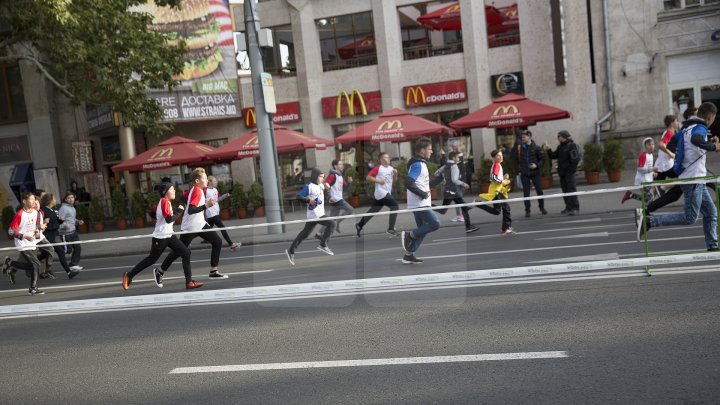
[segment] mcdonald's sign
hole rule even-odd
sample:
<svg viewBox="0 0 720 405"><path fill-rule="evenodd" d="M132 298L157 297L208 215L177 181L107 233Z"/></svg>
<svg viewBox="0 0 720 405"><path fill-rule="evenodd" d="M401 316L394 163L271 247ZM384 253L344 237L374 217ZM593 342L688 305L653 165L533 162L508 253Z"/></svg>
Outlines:
<svg viewBox="0 0 720 405"><path fill-rule="evenodd" d="M402 129L403 125L401 121L399 120L389 120L382 122L378 127L377 131L391 130L396 129Z"/></svg>
<svg viewBox="0 0 720 405"><path fill-rule="evenodd" d="M405 105L407 106L411 104L410 101L412 95L413 104L418 105L423 105L427 103L426 95L422 87L418 86L414 87L408 87L406 92L405 101ZM420 95L421 102L418 101Z"/></svg>
<svg viewBox="0 0 720 405"><path fill-rule="evenodd" d="M277 112L272 117L273 123L280 125L289 123L298 122L301 120L300 113L300 107L298 102L277 104ZM244 123L247 128L254 128L256 125L256 116L254 108L250 107L243 110Z"/></svg>
<svg viewBox="0 0 720 405"><path fill-rule="evenodd" d="M337 97L326 97L321 100L322 104L323 116L326 118L334 117L339 118L346 116L366 115L369 113L382 111L381 94L379 91L362 93L358 89L354 89L350 92L341 89Z"/></svg>
<svg viewBox="0 0 720 405"><path fill-rule="evenodd" d="M403 87L403 93L406 107L417 106L457 102L466 100L467 96L466 91L466 84L465 80L450 81L418 85Z"/></svg>
<svg viewBox="0 0 720 405"><path fill-rule="evenodd" d="M150 159L163 158L169 158L173 155L174 151L175 150L171 147L172 148L164 148L159 150L152 155Z"/></svg>
<svg viewBox="0 0 720 405"><path fill-rule="evenodd" d="M256 118L255 109L253 108L246 108L243 115L244 115L244 119L245 125L246 127L251 128L255 126L257 122Z"/></svg>
<svg viewBox="0 0 720 405"><path fill-rule="evenodd" d="M517 106L512 104L508 105L503 105L496 108L492 114L493 117L508 115L515 115L519 114L519 110Z"/></svg>

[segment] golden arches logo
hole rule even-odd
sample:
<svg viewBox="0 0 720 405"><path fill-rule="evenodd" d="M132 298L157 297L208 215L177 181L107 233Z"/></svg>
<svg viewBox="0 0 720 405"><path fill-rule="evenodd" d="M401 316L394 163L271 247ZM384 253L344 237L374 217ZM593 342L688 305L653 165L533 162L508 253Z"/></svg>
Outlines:
<svg viewBox="0 0 720 405"><path fill-rule="evenodd" d="M367 115L367 111L364 99L362 93L357 89L353 89L349 95L344 90L339 93L336 104L336 118L342 118L342 101L343 99L347 102L348 106L348 116L355 116L355 111L354 107L355 97L357 95L359 101L360 107L360 111L362 115Z"/></svg>
<svg viewBox="0 0 720 405"><path fill-rule="evenodd" d="M173 155L175 149L171 148L163 148L156 152L151 156L151 159L158 158L166 157L169 158Z"/></svg>
<svg viewBox="0 0 720 405"><path fill-rule="evenodd" d="M207 153L212 152L213 150L212 148L204 145L196 145L196 149L197 149L201 151Z"/></svg>
<svg viewBox="0 0 720 405"><path fill-rule="evenodd" d="M254 145L258 145L258 136L256 135L253 136L245 142L245 146Z"/></svg>
<svg viewBox="0 0 720 405"><path fill-rule="evenodd" d="M385 121L379 125L377 130L380 131L384 130L401 129L403 128L403 123L399 120L387 120L389 121Z"/></svg>
<svg viewBox="0 0 720 405"><path fill-rule="evenodd" d="M406 92L405 103L406 106L410 105L410 99L412 95L413 100L413 104L417 105L420 104L426 104L427 100L426 95L423 88L419 86L414 87L409 87ZM418 102L419 98L421 101L421 103Z"/></svg>
<svg viewBox="0 0 720 405"><path fill-rule="evenodd" d="M248 128L252 127L256 125L256 116L254 108L249 108L246 110L245 117L245 124Z"/></svg>
<svg viewBox="0 0 720 405"><path fill-rule="evenodd" d="M460 8L460 4L458 3L448 8L443 14L448 14L453 13L459 10Z"/></svg>
<svg viewBox="0 0 720 405"><path fill-rule="evenodd" d="M494 111L492 115L493 116L497 116L501 115L500 112L503 116L511 113L518 114L519 112L519 108L518 110L517 106L510 104L512 105L501 106L497 107Z"/></svg>

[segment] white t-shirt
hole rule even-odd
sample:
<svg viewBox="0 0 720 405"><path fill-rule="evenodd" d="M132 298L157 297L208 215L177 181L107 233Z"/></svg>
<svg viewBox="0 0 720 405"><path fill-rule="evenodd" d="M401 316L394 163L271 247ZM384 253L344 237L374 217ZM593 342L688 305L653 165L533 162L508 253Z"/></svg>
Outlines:
<svg viewBox="0 0 720 405"><path fill-rule="evenodd" d="M429 181L430 181L428 169L426 164L420 161L414 161L410 166L408 172L408 181L413 181L414 178L416 186L421 190L427 193L428 197L423 199L423 198L410 191L407 192L407 207L412 208L427 207L431 206L431 202Z"/></svg>
<svg viewBox="0 0 720 405"><path fill-rule="evenodd" d="M307 209L307 219L319 218L325 215L324 192L323 186L313 183L308 183L308 199L314 200L318 199L324 203L318 204L313 208L309 203Z"/></svg>
<svg viewBox="0 0 720 405"><path fill-rule="evenodd" d="M639 157L637 163L637 169L635 179L635 185L640 185L644 182L653 182L653 157L652 153L642 152Z"/></svg>
<svg viewBox="0 0 720 405"><path fill-rule="evenodd" d="M34 250L40 239L36 239L34 235L38 225L38 212L33 209L29 211L21 210L17 212L12 221L9 228L9 233L14 239L15 248L20 251L27 250ZM25 239L24 236L32 236L32 240Z"/></svg>
<svg viewBox="0 0 720 405"><path fill-rule="evenodd" d="M156 223L155 228L153 233L153 237L159 239L163 239L170 238L173 233L173 228L174 222L167 223L165 219L168 216L172 216L173 212L172 207L170 202L167 198L163 197L158 204L156 210Z"/></svg>
<svg viewBox="0 0 720 405"><path fill-rule="evenodd" d="M662 150L660 149L658 152L658 156L655 165L658 168L659 172L664 172L669 170L674 166L674 161L672 157ZM675 132L668 130L666 130L659 141L666 145L670 142L675 134Z"/></svg>
<svg viewBox="0 0 720 405"><path fill-rule="evenodd" d="M387 182L385 184L381 184L375 183L375 187L374 196L376 200L380 200L391 194L394 178L395 169L391 166L376 165L369 173L368 175L375 178L379 180L384 180Z"/></svg>
<svg viewBox="0 0 720 405"><path fill-rule="evenodd" d="M220 208L219 204L216 204L211 207L206 208L205 213L205 218L211 218L220 214ZM217 203L218 199L218 192L217 188L212 188L208 187L205 191L205 196L207 200L214 199Z"/></svg>
<svg viewBox="0 0 720 405"><path fill-rule="evenodd" d="M199 207L205 204L206 202L205 196L201 188L194 185L189 192L187 207L184 213L181 226L181 231L201 231L206 224L204 213L200 212L195 214L189 214L190 204Z"/></svg>

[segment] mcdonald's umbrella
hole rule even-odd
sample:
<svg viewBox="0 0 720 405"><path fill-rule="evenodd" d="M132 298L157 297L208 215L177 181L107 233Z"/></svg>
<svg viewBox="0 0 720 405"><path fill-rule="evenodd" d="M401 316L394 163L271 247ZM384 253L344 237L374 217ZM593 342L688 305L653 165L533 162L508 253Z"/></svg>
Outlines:
<svg viewBox="0 0 720 405"><path fill-rule="evenodd" d="M274 129L276 148L277 152L281 154L296 152L311 148L316 148L321 150L334 145L333 141L289 129L278 125L274 125ZM225 144L218 148L213 152L208 154L208 158L221 162L225 162L250 157L254 157L259 156L259 149L257 128Z"/></svg>
<svg viewBox="0 0 720 405"><path fill-rule="evenodd" d="M495 100L490 104L475 111L461 118L450 123L450 126L456 129L464 129L484 127L493 128L507 128L533 125L540 121L546 121L569 118L572 116L568 111L534 101L523 96L512 93L510 93Z"/></svg>
<svg viewBox="0 0 720 405"><path fill-rule="evenodd" d="M208 162L207 154L214 151L215 148L200 143L194 140L182 137L175 136L136 156L130 159L112 167L113 172L119 172L123 171L138 172L157 170L184 164L206 164L212 162Z"/></svg>
<svg viewBox="0 0 720 405"><path fill-rule="evenodd" d="M354 58L362 56L366 54L374 53L376 48L375 39L373 35L369 35L359 40L337 48L338 53L341 59L345 60Z"/></svg>
<svg viewBox="0 0 720 405"><path fill-rule="evenodd" d="M401 142L408 141L423 136L441 135L446 136L450 135L453 131L449 128L443 125L422 118L402 109L395 108L383 113L379 117L364 124L336 138L335 142L345 144L357 142Z"/></svg>
<svg viewBox="0 0 720 405"><path fill-rule="evenodd" d="M417 22L432 30L453 31L461 30L461 25L460 6L459 2L455 2L417 18ZM502 24L505 19L500 11L493 6L485 5L486 24L489 26Z"/></svg>

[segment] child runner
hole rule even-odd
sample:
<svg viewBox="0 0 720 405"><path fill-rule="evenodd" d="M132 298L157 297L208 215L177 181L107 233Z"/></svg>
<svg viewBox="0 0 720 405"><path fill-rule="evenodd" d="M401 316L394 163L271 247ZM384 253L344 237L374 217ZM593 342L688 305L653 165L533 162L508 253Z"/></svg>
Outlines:
<svg viewBox="0 0 720 405"><path fill-rule="evenodd" d="M397 175L396 169L390 165L390 158L388 153L382 152L379 157L380 163L371 170L367 176L368 181L375 183L374 200L372 205L367 213L374 213L379 211L383 206L387 206L392 211L398 210L398 205L392 196L392 188ZM395 229L397 214L390 214L387 233L392 236L398 236L398 232ZM360 237L363 227L374 217L370 216L365 216L355 225L357 237Z"/></svg>
<svg viewBox="0 0 720 405"><path fill-rule="evenodd" d="M53 194L47 193L41 199L41 209L44 215L47 226L44 233L47 240L51 243L55 244L58 239L59 233L58 233L61 222L55 209L57 202ZM66 272L69 279L71 279L78 275L81 271L70 269L65 256L64 247L60 245L55 245L53 248L61 265Z"/></svg>
<svg viewBox="0 0 720 405"><path fill-rule="evenodd" d="M43 210L41 208L41 200L47 192L41 189L36 189L34 193L35 197L35 207L38 217L37 224L38 222L38 229L40 233L37 247L39 251L38 257L45 266L43 271L39 272L39 277L43 279L55 279L56 277L50 269L54 258L52 257L53 248L49 246L50 242L46 238L43 232L46 230L49 220L45 218Z"/></svg>
<svg viewBox="0 0 720 405"><path fill-rule="evenodd" d="M653 166L654 139L648 137L643 140L644 151L640 153L637 163L637 168L634 185L638 186L645 182L651 182L657 175L659 168ZM621 200L621 204L632 198L637 200L641 200L641 195L627 190ZM646 195L647 196L646 201L652 200L651 196L652 196L650 187L643 187Z"/></svg>
<svg viewBox="0 0 720 405"><path fill-rule="evenodd" d="M28 295L33 295L44 294L44 291L37 288L37 283L39 276L39 271L41 264L38 255L37 243L39 242L40 233L38 220L39 216L35 208L36 204L34 193L27 192L22 194L22 209L17 212L12 221L8 230L8 235L14 240L16 249L20 252L21 257L25 261L14 261L9 257L5 257L3 265L3 273L9 277L12 284L15 284L15 275L16 269L20 269L25 270L30 280L30 286L28 291Z"/></svg>
<svg viewBox="0 0 720 405"><path fill-rule="evenodd" d="M475 202L486 201L504 200L508 198L508 191L510 182L508 174L504 174L501 163L503 162L503 152L498 150L492 150L491 155L493 162L490 172L490 185L487 193L479 195L480 199L476 199ZM491 214L496 215L502 215L501 235L517 234L511 226L512 222L510 206L507 202L502 202L494 205L491 207L487 205L480 205L479 208Z"/></svg>
<svg viewBox="0 0 720 405"><path fill-rule="evenodd" d="M123 273L122 284L123 290L128 290L134 277L142 271L153 264L161 255L165 248L169 246L176 254L182 257L182 261L183 269L186 281L186 289L193 289L202 287L203 283L192 280L191 266L190 261L191 253L188 247L179 240L173 233L173 225L175 221L184 211L184 207L179 205L177 214L173 213L171 202L175 197L175 189L171 183L166 182L162 184L162 197L155 209L156 224L153 235L150 254L139 262L131 271ZM158 267L153 270L156 285L161 288L163 287L163 274Z"/></svg>
<svg viewBox="0 0 720 405"><path fill-rule="evenodd" d="M442 205L446 205L450 203L461 204L465 203L463 196L464 190L469 189L469 185L462 180L458 164L460 160L459 152L454 151L449 153L448 160L434 175L441 175L445 181L444 194ZM478 226L473 226L470 220L468 207L462 207L461 210L466 230L466 235L478 230ZM444 214L448 209L441 209L437 211Z"/></svg>
<svg viewBox="0 0 720 405"><path fill-rule="evenodd" d="M218 203L215 206L209 207L205 210L205 216L207 224L211 227L216 226L221 229L225 227L220 217L220 207ZM217 184L217 179L213 176L208 176L208 186L205 192L206 199L212 199L219 203L220 196L218 195ZM231 251L235 251L242 244L232 242L227 231L223 229L221 232L223 237L228 244ZM223 198L229 197L227 196Z"/></svg>
<svg viewBox="0 0 720 405"><path fill-rule="evenodd" d="M210 199L206 201L203 188L207 187L208 179L204 168L196 168L192 173L192 178L193 184L188 194L187 210L184 211L181 227L181 231L187 231L191 233L182 234L179 239L184 245L189 247L192 240L199 237L210 242L212 246L210 263L211 269L209 276L210 279L225 279L229 277L223 274L218 271L219 260L222 244L220 237L214 231L208 232L200 232L206 229L210 229L210 226L206 223L203 211L216 204L216 200ZM159 269L161 275L165 273L176 259L181 255L174 249L164 260Z"/></svg>
<svg viewBox="0 0 720 405"><path fill-rule="evenodd" d="M304 201L308 204L307 209L307 219L325 218L324 189L328 187L327 183L324 183L325 175L319 168L313 168L311 172L310 182L305 185L298 194L298 198ZM327 241L332 233L334 226L334 222L330 220L324 220L324 221L306 222L304 227L296 237L289 248L285 250L289 262L294 266L295 264L294 258L295 250L303 240L309 236L317 224L324 225L324 230L320 239L320 244L317 249L329 255L334 255L334 253L327 245Z"/></svg>

